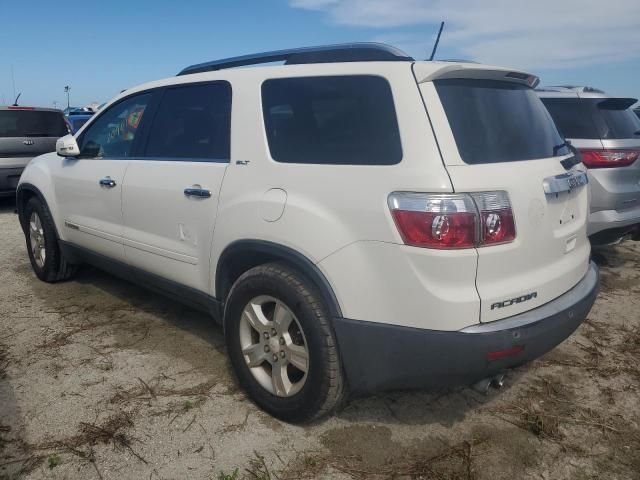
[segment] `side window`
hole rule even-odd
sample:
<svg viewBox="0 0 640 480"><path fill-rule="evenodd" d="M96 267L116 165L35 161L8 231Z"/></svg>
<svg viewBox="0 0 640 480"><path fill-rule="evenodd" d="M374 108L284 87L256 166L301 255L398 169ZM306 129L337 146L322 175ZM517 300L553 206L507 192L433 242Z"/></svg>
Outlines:
<svg viewBox="0 0 640 480"><path fill-rule="evenodd" d="M145 111L152 97L150 92L130 97L116 104L103 113L83 134L80 147L81 157L98 158L125 158L131 156L134 142Z"/></svg>
<svg viewBox="0 0 640 480"><path fill-rule="evenodd" d="M359 75L355 76L332 76L274 79L265 81L262 86L263 115L271 156L275 161L289 163L355 165L391 165L399 163L402 158L402 148L394 103L390 86L386 80L378 76Z"/></svg>
<svg viewBox="0 0 640 480"><path fill-rule="evenodd" d="M230 161L231 86L228 82L216 82L212 83L184 85L167 88L163 96L151 125L144 156L161 159L204 161Z"/></svg>

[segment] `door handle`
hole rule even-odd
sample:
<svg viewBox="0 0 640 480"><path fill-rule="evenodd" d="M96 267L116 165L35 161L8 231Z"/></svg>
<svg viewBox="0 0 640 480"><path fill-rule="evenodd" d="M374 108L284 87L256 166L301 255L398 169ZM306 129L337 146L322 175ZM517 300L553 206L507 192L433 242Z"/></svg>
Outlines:
<svg viewBox="0 0 640 480"><path fill-rule="evenodd" d="M193 185L184 189L184 195L189 197L206 198L211 197L211 193L209 189L205 189L198 185Z"/></svg>
<svg viewBox="0 0 640 480"><path fill-rule="evenodd" d="M117 185L115 181L108 176L105 177L99 180L99 185L103 187L112 188L116 186Z"/></svg>

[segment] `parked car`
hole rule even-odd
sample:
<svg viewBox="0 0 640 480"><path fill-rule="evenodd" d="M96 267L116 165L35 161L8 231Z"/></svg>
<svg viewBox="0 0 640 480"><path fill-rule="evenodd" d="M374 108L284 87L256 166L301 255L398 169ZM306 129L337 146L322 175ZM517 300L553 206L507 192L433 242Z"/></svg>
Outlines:
<svg viewBox="0 0 640 480"><path fill-rule="evenodd" d="M17 184L23 169L32 158L48 152L54 152L57 139L70 133L61 111L55 109L18 106L0 106L0 197L15 195Z"/></svg>
<svg viewBox="0 0 640 480"><path fill-rule="evenodd" d="M209 312L223 325L228 352L240 383L261 408L287 421L307 421L332 411L349 392L467 384L500 376L507 369L537 358L568 337L586 317L598 291L598 269L589 262L590 246L586 236L588 181L533 90L538 78L522 72L483 65L416 61L395 48L371 43L288 50L215 61L186 68L176 76L123 91L75 134L59 140L56 152L34 159L21 178L17 205L32 267L39 278L50 283L71 278L77 265L86 261ZM286 65L234 69L230 68L285 60Z"/></svg>
<svg viewBox="0 0 640 480"><path fill-rule="evenodd" d="M634 111L636 115L636 117L637 115L639 119L640 117L640 106L639 106L635 108Z"/></svg>
<svg viewBox="0 0 640 480"><path fill-rule="evenodd" d="M71 128L71 133L76 133L94 114L94 112L86 111L74 111L69 113L66 117L67 121Z"/></svg>
<svg viewBox="0 0 640 480"><path fill-rule="evenodd" d="M580 150L583 163L588 169L591 192L590 212L588 230L592 243L598 245L617 243L627 236L640 241L640 161L637 161L640 154L640 120L629 107L637 103L636 99L614 97L592 87L563 86L542 88L538 93L560 131L573 146Z"/></svg>

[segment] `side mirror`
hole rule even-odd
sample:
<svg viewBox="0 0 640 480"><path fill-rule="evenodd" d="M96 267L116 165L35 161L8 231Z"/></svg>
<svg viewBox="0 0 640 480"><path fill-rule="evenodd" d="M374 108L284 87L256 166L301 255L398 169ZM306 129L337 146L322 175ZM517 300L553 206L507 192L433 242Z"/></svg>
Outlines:
<svg viewBox="0 0 640 480"><path fill-rule="evenodd" d="M74 136L69 134L65 136L58 139L56 143L56 151L59 156L66 157L75 157L80 155L80 150L78 145Z"/></svg>

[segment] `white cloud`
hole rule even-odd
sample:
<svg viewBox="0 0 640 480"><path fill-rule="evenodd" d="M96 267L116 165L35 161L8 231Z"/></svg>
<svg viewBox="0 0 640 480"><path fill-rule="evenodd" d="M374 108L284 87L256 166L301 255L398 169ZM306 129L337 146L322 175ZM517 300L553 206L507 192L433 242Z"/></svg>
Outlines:
<svg viewBox="0 0 640 480"><path fill-rule="evenodd" d="M525 2L508 0L289 0L292 7L325 11L336 24L386 29L376 40L385 40L407 49L411 53L424 55L429 50L433 36L431 30L426 30L424 35L402 32L400 27L413 27L445 21L446 25L442 42L449 48L454 48L460 56L488 63L502 64L529 69L570 67L598 64L640 57L640 0L611 0L605 3L592 0L540 0Z"/></svg>

